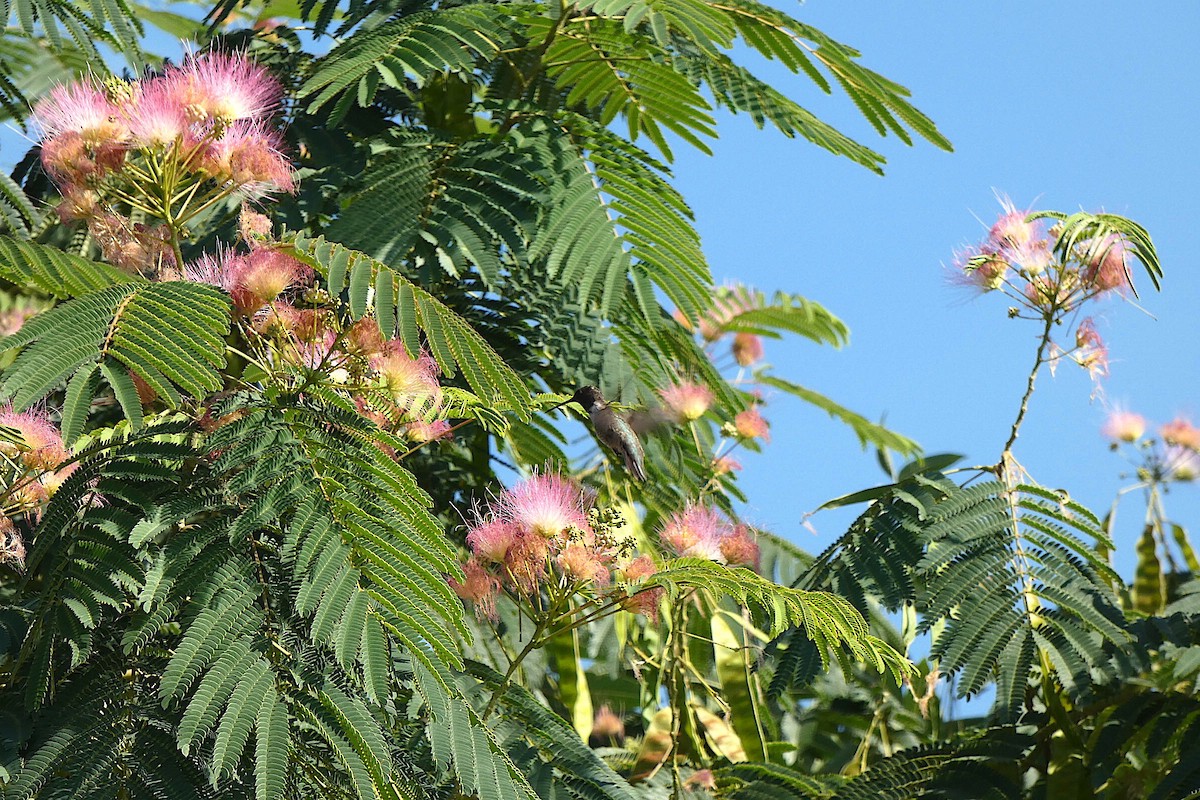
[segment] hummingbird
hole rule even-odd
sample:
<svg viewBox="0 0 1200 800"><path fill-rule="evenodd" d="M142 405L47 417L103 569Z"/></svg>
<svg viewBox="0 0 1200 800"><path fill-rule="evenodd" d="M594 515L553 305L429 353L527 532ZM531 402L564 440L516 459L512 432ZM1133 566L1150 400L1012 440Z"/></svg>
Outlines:
<svg viewBox="0 0 1200 800"><path fill-rule="evenodd" d="M627 469L636 480L641 482L646 480L644 449L638 436L630 425L622 416L612 409L599 389L593 386L585 386L578 389L570 399L560 404L575 403L582 407L588 414L598 439L611 450L622 458Z"/></svg>

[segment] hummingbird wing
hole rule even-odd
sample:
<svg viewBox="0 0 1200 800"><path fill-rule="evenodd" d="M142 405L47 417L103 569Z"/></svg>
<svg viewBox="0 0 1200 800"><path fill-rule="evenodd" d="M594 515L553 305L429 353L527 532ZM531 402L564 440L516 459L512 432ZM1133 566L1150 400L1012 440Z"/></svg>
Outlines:
<svg viewBox="0 0 1200 800"><path fill-rule="evenodd" d="M622 427L624 435L620 436L613 449L622 458L627 469L638 482L643 482L647 480L645 469L645 456L643 447L635 430L623 419L618 416L618 424Z"/></svg>

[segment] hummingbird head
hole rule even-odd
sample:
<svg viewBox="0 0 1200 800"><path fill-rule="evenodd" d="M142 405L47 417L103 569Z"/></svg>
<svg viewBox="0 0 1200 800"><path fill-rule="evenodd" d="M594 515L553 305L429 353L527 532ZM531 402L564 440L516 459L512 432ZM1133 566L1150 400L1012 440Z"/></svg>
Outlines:
<svg viewBox="0 0 1200 800"><path fill-rule="evenodd" d="M598 403L602 405L605 401L603 396L598 388L593 386L585 386L578 389L574 394L569 402L573 402L579 404L583 408L585 412L590 412L593 406Z"/></svg>

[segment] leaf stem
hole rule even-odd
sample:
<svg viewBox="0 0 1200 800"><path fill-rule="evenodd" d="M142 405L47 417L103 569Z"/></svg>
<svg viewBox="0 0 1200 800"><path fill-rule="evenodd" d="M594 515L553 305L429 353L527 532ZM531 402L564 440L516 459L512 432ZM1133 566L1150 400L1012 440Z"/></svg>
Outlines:
<svg viewBox="0 0 1200 800"><path fill-rule="evenodd" d="M1045 354L1050 341L1050 335L1054 322L1056 309L1051 309L1044 315L1044 326L1036 354L1035 361L1027 379L1026 388L1018 412L1003 450L1000 461L995 467L998 474L1006 470L1011 460L1011 452L1019 433L1020 428L1028 411L1029 403L1035 386L1036 378L1041 367L1045 362Z"/></svg>

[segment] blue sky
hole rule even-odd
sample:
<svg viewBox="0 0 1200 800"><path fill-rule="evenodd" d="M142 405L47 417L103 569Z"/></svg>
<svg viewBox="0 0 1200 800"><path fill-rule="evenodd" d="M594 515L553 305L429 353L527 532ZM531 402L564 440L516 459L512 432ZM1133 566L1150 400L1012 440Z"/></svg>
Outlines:
<svg viewBox="0 0 1200 800"><path fill-rule="evenodd" d="M863 52L863 63L911 89L914 101L955 145L954 153L877 137L844 96L827 97L805 80L770 62L746 60L751 70L888 158L885 178L769 129L759 132L748 118L723 116L713 157L679 148L675 168L678 185L692 205L716 279L799 293L824 304L850 325L851 345L840 352L798 339L767 343L767 357L779 374L824 393L918 440L928 452L961 452L970 464L996 462L1015 414L1036 346L1036 323L1006 319L1007 302L998 295L974 296L946 280L954 249L982 238L999 209L994 192L1006 193L1020 207L1113 212L1131 217L1149 228L1166 271L1161 294L1140 274L1142 311L1116 299L1092 310L1110 350L1110 373L1096 399L1086 371L1070 363L1041 378L1015 453L1037 482L1062 489L1103 515L1130 468L1098 434L1108 403L1120 403L1160 423L1182 412L1200 422L1197 226L1200 210L1196 77L1200 72L1200 5L1175 1L1135 13L1128 4L906 3L811 1L801 6L777 1L781 8ZM743 458L748 518L816 552L833 542L857 512L823 512L811 519L817 534L801 528L802 514L841 494L884 481L871 453L862 453L849 430L795 399L776 395L769 409L774 440L762 455ZM1133 543L1141 530L1138 496L1127 496L1118 515L1116 564L1125 577L1133 575ZM1200 486L1183 485L1165 499L1172 518L1193 529L1200 509Z"/></svg>

